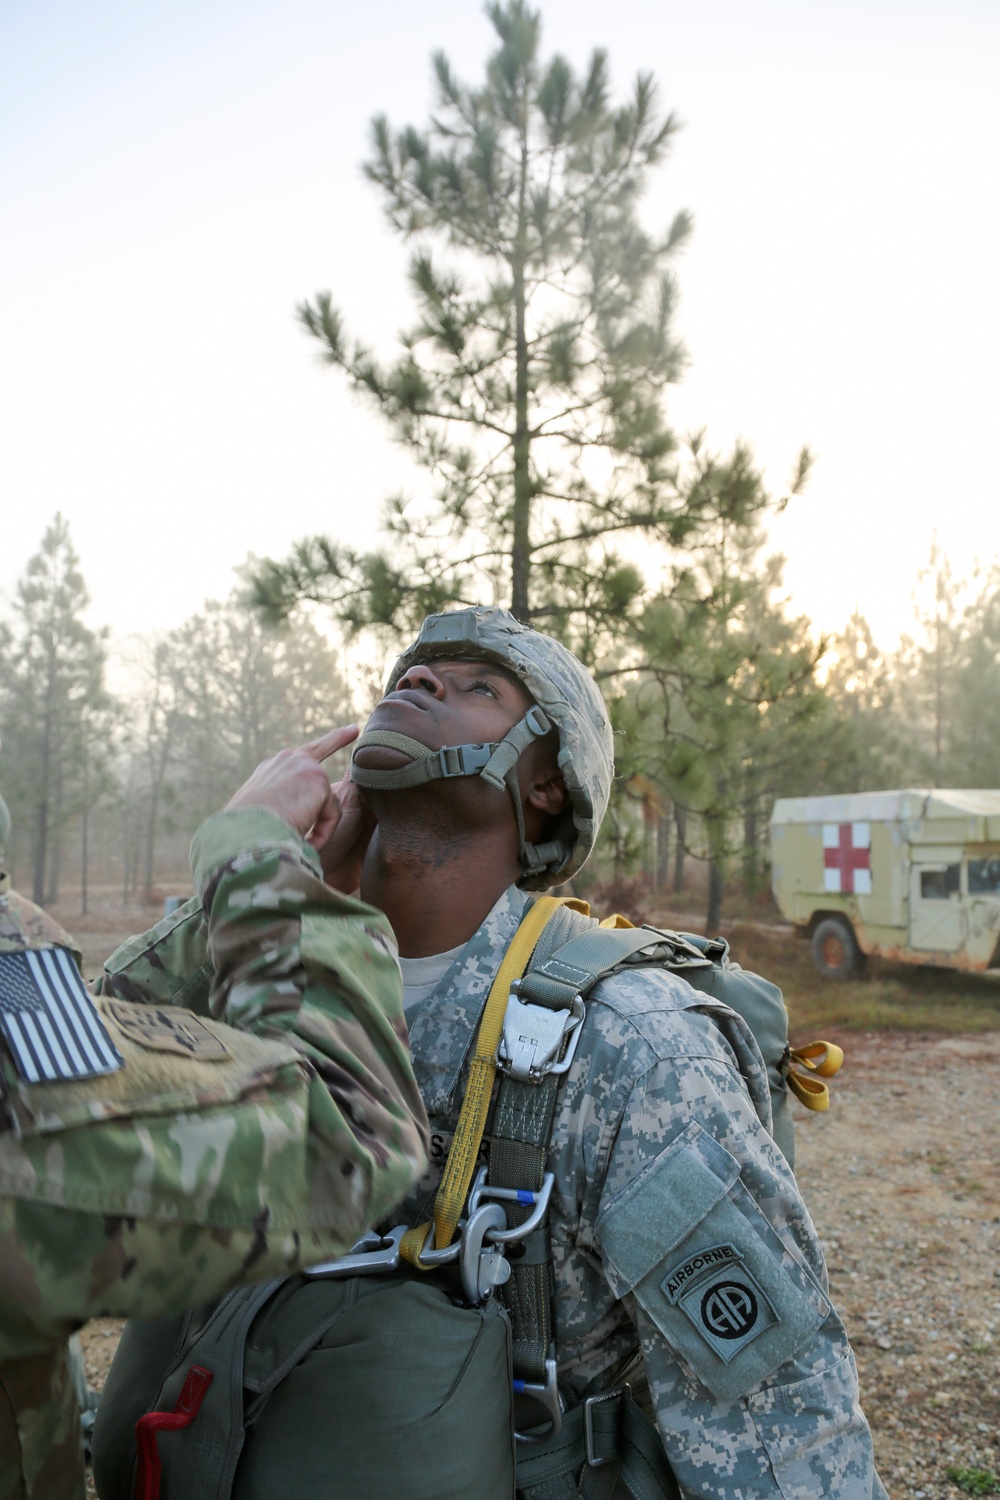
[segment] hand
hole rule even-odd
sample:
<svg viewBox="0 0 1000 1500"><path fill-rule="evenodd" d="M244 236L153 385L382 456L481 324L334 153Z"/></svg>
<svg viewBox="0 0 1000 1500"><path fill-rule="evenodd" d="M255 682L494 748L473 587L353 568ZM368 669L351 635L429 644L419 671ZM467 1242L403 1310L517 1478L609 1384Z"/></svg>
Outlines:
<svg viewBox="0 0 1000 1500"><path fill-rule="evenodd" d="M273 812L320 850L331 840L341 820L342 812L341 802L322 767L322 762L357 738L359 732L357 724L329 731L326 735L296 749L285 749L259 766L226 806L231 810L263 809Z"/></svg>
<svg viewBox="0 0 1000 1500"><path fill-rule="evenodd" d="M375 820L363 798L358 786L346 777L343 781L333 784L331 791L340 804L340 818L329 837L323 842L318 842L315 833L309 837L319 853L326 883L332 888L349 895L356 892L360 884L362 863L375 827Z"/></svg>

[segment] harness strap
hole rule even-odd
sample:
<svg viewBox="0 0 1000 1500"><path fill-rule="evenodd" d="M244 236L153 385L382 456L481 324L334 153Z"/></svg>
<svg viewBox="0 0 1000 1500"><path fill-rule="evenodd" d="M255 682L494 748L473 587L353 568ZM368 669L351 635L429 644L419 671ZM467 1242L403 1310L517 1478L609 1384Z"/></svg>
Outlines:
<svg viewBox="0 0 1000 1500"><path fill-rule="evenodd" d="M517 1494L520 1500L645 1500L681 1500L681 1494L654 1425L622 1389L580 1404L564 1415L561 1432L554 1438L519 1446L517 1461Z"/></svg>
<svg viewBox="0 0 1000 1500"><path fill-rule="evenodd" d="M602 978L634 955L649 949L670 947L670 968L710 967L712 962L681 936L649 927L634 927L616 914L613 926L598 925L590 926L561 946L541 964L532 966L520 984L520 995L532 1003L557 1008L566 1007L576 995L583 994Z"/></svg>
<svg viewBox="0 0 1000 1500"><path fill-rule="evenodd" d="M513 982L522 976L544 926L565 903L561 898L541 896L528 908L504 957L490 991L479 1028L466 1091L445 1169L435 1200L433 1225L435 1249L443 1249L451 1244L468 1192L485 1128L497 1067L496 1056L503 1030L503 1022ZM421 1262L421 1253L427 1246L429 1223L408 1230L400 1244L400 1256L421 1270L433 1269Z"/></svg>
<svg viewBox="0 0 1000 1500"><path fill-rule="evenodd" d="M542 1187L560 1077L548 1073L539 1083L522 1083L505 1074L501 1082L494 1117L490 1148L489 1179L492 1186L527 1189L536 1194ZM531 1247L533 1254L510 1259L511 1273L507 1284L498 1291L511 1318L513 1363L516 1376L533 1384L544 1384L554 1335L551 1310L551 1255L547 1217L538 1233L545 1238ZM505 1205L510 1229L524 1222L533 1210L512 1201ZM539 1258L539 1249L544 1250L544 1259Z"/></svg>

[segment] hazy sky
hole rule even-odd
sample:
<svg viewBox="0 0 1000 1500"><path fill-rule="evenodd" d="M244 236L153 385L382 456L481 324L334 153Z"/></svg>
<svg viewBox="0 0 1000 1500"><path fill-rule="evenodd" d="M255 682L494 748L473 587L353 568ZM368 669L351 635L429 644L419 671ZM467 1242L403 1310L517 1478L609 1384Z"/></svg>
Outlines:
<svg viewBox="0 0 1000 1500"><path fill-rule="evenodd" d="M0 602L9 591L55 511L68 515L94 600L92 618L119 633L176 624L208 595L223 596L246 553L281 555L293 538L320 529L360 542L371 537L383 494L418 482L404 455L389 448L378 421L356 406L293 321L295 301L330 286L353 327L386 349L408 316L402 273L405 259L360 171L370 115L423 124L430 104L429 52L443 44L464 76L477 79L493 33L473 0L347 5L341 0L178 0L151 6L128 0L0 0ZM995 434L1000 398L1000 4L995 0L701 0L697 6L675 0L546 0L545 45L581 63L595 44L608 47L619 92L648 67L685 125L643 211L650 226L665 225L679 206L693 210L696 233L680 264L680 322L693 361L669 408L679 428L706 426L716 446L747 437L779 487L804 441L819 457L808 492L773 529L793 599L825 629L838 628L858 601L883 641L904 629L911 591L935 530L960 571L1000 552Z"/></svg>

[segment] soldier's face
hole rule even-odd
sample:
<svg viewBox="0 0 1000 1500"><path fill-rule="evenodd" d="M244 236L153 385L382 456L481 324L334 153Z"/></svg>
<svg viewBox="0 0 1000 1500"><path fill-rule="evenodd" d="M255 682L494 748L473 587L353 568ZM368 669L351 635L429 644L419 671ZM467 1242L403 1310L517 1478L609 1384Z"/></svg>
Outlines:
<svg viewBox="0 0 1000 1500"><path fill-rule="evenodd" d="M376 708L368 722L371 728L390 729L407 735L433 750L449 745L497 742L521 719L534 700L514 674L487 663L455 659L410 667ZM377 746L358 751L359 764L376 768L385 763L380 757L385 754ZM399 752L388 752L397 763Z"/></svg>

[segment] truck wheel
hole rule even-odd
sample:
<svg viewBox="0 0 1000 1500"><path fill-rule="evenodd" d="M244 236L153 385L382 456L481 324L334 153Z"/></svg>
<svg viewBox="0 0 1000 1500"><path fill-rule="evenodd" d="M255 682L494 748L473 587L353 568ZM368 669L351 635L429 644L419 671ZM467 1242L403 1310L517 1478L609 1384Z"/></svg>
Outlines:
<svg viewBox="0 0 1000 1500"><path fill-rule="evenodd" d="M842 980L852 977L861 968L861 955L852 929L848 921L835 917L820 920L812 935L812 954L817 971L824 978Z"/></svg>

